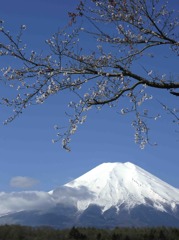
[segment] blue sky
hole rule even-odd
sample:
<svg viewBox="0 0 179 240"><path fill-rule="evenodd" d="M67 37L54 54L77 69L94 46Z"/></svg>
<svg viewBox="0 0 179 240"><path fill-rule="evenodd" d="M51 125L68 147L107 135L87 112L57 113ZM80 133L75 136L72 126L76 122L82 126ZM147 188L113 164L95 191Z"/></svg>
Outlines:
<svg viewBox="0 0 179 240"><path fill-rule="evenodd" d="M90 112L86 124L80 127L79 130L73 138L71 145L72 151L68 153L62 149L60 142L53 145L51 140L55 137L56 133L53 126L64 121L67 102L65 92L60 95L50 98L45 104L27 109L22 116L7 126L3 126L2 123L10 113L10 110L2 107L0 109L0 191L17 191L27 189L48 191L73 179L81 175L96 166L104 162L124 162L129 161L134 163L157 176L172 185L179 188L179 159L178 155L179 135L175 133L175 128L170 118L167 114L159 121L151 123L152 131L151 140L159 142L157 147L147 146L144 150L140 150L133 140L133 130L130 124L131 116L123 117L118 113L118 109L111 109L105 108L101 111L94 110ZM45 46L44 41L50 37L59 27L66 25L68 18L67 12L73 10L77 1L73 0L35 0L28 1L16 0L17 1L6 0L1 3L0 15L12 33L16 33L21 24L27 25L27 29L24 37L26 42L30 48L40 51ZM2 96L7 90L1 87L0 96ZM160 107L151 102L151 109ZM177 99L169 97L169 101L175 103ZM20 189L20 182L25 183ZM175 65L171 60L168 64ZM8 64L5 59L4 64Z"/></svg>

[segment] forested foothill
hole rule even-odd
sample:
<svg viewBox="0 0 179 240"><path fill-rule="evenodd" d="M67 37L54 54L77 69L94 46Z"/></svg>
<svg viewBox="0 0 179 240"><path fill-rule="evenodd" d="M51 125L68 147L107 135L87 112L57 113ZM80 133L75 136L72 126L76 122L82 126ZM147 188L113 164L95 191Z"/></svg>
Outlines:
<svg viewBox="0 0 179 240"><path fill-rule="evenodd" d="M61 230L48 227L31 227L16 225L2 225L0 228L0 240L74 240L116 240L179 240L179 228L168 228L164 227L152 228L123 228L107 229L85 228L78 228L74 227L70 229Z"/></svg>

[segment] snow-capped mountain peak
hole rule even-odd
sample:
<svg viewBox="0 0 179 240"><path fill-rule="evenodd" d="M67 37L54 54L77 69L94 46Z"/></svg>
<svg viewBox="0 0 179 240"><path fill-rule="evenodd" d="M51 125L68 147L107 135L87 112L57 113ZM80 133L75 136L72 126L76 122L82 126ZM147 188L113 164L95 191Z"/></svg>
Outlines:
<svg viewBox="0 0 179 240"><path fill-rule="evenodd" d="M123 163L116 162L118 163L104 163L100 165L78 178L64 185L65 187L74 189L80 192L80 189L83 189L84 194L88 192L88 197L77 199L76 200L73 199L78 209L82 211L87 208L91 204L95 204L101 206L104 212L105 211L115 205L117 209L123 204L125 204L125 207L129 209L136 205L145 204L152 204L156 208L162 211L165 211L165 207L171 206L169 207L173 210L178 203L179 205L179 190L173 187L151 174L139 167L129 162Z"/></svg>

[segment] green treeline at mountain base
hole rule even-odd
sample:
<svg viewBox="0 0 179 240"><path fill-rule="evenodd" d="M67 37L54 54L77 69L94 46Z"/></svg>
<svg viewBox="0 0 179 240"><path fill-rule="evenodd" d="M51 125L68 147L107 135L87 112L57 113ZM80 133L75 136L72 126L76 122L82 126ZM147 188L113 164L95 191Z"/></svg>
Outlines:
<svg viewBox="0 0 179 240"><path fill-rule="evenodd" d="M61 230L48 227L31 227L15 225L4 225L0 227L0 240L179 240L179 228L168 228L164 227L152 228L123 228L107 229L85 228L78 228L74 227L70 229Z"/></svg>

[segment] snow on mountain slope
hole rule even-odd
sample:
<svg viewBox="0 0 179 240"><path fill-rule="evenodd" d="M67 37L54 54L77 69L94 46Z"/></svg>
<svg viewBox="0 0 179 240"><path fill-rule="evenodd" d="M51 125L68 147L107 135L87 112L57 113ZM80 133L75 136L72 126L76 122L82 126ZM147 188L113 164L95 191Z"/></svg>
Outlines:
<svg viewBox="0 0 179 240"><path fill-rule="evenodd" d="M129 162L124 163L105 163L100 165L78 178L64 185L63 190L65 195L65 190L74 194L70 195L69 200L73 202L80 211L84 210L91 204L98 205L102 207L104 211L114 206L119 209L122 204L128 209L141 204L150 205L156 209L162 211L167 211L168 207L173 211L175 211L177 206L179 203L179 190L173 187L151 174L139 167ZM51 192L52 196L57 197L61 192L60 188ZM59 201L63 200L61 198Z"/></svg>

